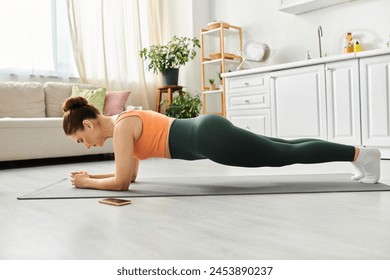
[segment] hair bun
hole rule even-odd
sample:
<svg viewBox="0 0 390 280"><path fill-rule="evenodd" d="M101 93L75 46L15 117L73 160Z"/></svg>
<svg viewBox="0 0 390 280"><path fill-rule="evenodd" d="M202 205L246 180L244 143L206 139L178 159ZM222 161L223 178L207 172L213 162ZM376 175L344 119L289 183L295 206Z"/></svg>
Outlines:
<svg viewBox="0 0 390 280"><path fill-rule="evenodd" d="M88 105L88 101L83 97L79 96L77 97L71 97L67 98L63 104L63 111L64 113L69 111L72 110Z"/></svg>

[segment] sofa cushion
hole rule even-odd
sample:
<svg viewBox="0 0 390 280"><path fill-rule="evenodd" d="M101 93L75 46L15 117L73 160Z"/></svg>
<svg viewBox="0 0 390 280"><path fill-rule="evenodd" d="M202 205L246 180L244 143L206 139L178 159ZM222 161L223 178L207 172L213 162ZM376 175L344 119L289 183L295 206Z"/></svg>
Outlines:
<svg viewBox="0 0 390 280"><path fill-rule="evenodd" d="M66 98L71 97L72 86L76 84L69 83L51 82L47 82L44 84L44 88L46 99L46 113L47 117L62 117L63 115L62 105Z"/></svg>
<svg viewBox="0 0 390 280"><path fill-rule="evenodd" d="M83 97L88 100L89 103L93 105L103 114L103 110L105 102L106 90L105 88L101 88L93 90L94 89L82 89L77 86L73 86L72 91L72 97L76 97L79 96Z"/></svg>
<svg viewBox="0 0 390 280"><path fill-rule="evenodd" d="M56 82L46 82L43 87L45 92L46 102L46 117L62 117L63 115L62 105L66 98L70 97L72 93L72 87L76 85L80 88L95 89L99 87L93 85L87 84L66 83Z"/></svg>
<svg viewBox="0 0 390 280"><path fill-rule="evenodd" d="M108 116L112 116L121 113L125 108L128 99L130 94L130 91L110 91L106 93L106 96L104 108L104 115Z"/></svg>
<svg viewBox="0 0 390 280"><path fill-rule="evenodd" d="M45 98L44 91L41 84L36 82L0 82L0 117L30 118L41 117L45 117Z"/></svg>

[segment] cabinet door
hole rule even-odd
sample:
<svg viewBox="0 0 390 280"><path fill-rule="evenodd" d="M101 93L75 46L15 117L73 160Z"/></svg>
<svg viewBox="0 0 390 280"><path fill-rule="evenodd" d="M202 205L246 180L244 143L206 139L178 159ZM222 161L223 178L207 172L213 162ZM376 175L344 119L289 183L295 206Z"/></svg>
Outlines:
<svg viewBox="0 0 390 280"><path fill-rule="evenodd" d="M361 75L360 79L361 85L361 100L362 122L362 145L372 146L389 147L390 145L390 55L385 55L381 56L360 59L360 67Z"/></svg>
<svg viewBox="0 0 390 280"><path fill-rule="evenodd" d="M326 106L325 83L325 74L324 65L316 65L288 70L272 72L270 81L272 111L272 134L276 137L289 139L298 138L310 138L327 139L326 122Z"/></svg>
<svg viewBox="0 0 390 280"><path fill-rule="evenodd" d="M359 68L358 59L326 64L326 79L327 113L328 135L328 140L344 144L355 145L361 145L360 114L359 76Z"/></svg>
<svg viewBox="0 0 390 280"><path fill-rule="evenodd" d="M270 109L256 109L254 110L249 110L227 111L227 119L231 121L235 125L239 127L250 131L254 133L269 136L271 136L271 116Z"/></svg>

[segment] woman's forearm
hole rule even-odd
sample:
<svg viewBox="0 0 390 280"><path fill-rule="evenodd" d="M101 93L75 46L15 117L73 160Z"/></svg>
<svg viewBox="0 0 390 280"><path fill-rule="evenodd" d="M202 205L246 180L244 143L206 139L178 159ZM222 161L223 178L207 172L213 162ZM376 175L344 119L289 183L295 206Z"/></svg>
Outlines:
<svg viewBox="0 0 390 280"><path fill-rule="evenodd" d="M115 177L115 173L110 173L106 174L98 174L90 175L90 178L93 179L102 179ZM138 166L137 167L137 168L133 173L131 180L131 182L135 182L137 176Z"/></svg>
<svg viewBox="0 0 390 280"><path fill-rule="evenodd" d="M96 174L92 175L91 173L90 178L95 179L99 179L110 178L115 176L115 173L110 173L106 174Z"/></svg>
<svg viewBox="0 0 390 280"><path fill-rule="evenodd" d="M88 178L82 185L77 187L84 188L90 188L104 190L118 190L118 191L122 190L126 190L128 189L130 185L130 181L120 181L113 176L112 177L100 178Z"/></svg>

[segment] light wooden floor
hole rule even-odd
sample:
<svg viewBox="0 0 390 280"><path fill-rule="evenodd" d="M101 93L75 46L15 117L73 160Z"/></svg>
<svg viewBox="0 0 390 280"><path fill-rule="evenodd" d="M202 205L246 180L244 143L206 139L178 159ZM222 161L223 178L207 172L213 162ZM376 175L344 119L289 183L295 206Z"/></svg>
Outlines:
<svg viewBox="0 0 390 280"><path fill-rule="evenodd" d="M87 170L91 172L111 172L114 166L112 161L104 161L0 170L0 259L390 259L390 192L303 194L228 196L198 197L152 198L132 199L133 205L118 207L100 204L96 199L18 201L16 197L68 176L71 170ZM278 168L244 169L221 166L206 160L193 162L154 159L141 162L139 177L207 176L226 175L337 173L351 172L349 163L337 163L306 166L300 165ZM382 182L390 185L390 161L382 161Z"/></svg>

